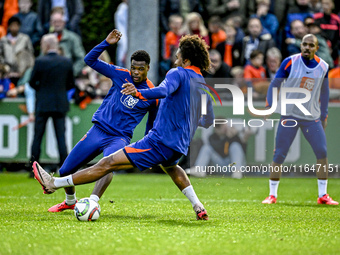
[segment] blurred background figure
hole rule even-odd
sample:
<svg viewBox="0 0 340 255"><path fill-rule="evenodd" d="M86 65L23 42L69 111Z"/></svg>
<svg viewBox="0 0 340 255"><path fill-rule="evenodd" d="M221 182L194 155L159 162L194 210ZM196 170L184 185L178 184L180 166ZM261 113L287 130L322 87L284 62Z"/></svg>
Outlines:
<svg viewBox="0 0 340 255"><path fill-rule="evenodd" d="M316 53L316 55L320 57L324 60L325 60L331 70L334 66L334 62L331 55L331 49L328 45L326 40L321 34L321 29L319 25L315 22L313 18L307 18L305 21L305 25L307 28L307 33L314 34L318 40L318 44L319 48Z"/></svg>
<svg viewBox="0 0 340 255"><path fill-rule="evenodd" d="M166 60L170 60L172 57L176 52L178 48L179 42L180 37L181 39L181 29L183 24L183 20L182 16L176 14L169 16L169 26L170 30L166 33L164 43L164 50L163 59Z"/></svg>
<svg viewBox="0 0 340 255"><path fill-rule="evenodd" d="M307 30L302 20L293 20L290 25L290 29L292 36L287 38L286 38L285 42L287 46L287 52L288 56L292 56L291 55L300 53L300 44L302 40L303 37L307 34Z"/></svg>
<svg viewBox="0 0 340 255"><path fill-rule="evenodd" d="M193 35L195 34L203 38L208 45L210 45L209 37L208 34L208 30L205 26L202 18L200 14L195 12L191 12L186 16L184 24L182 29L181 34L186 35Z"/></svg>
<svg viewBox="0 0 340 255"><path fill-rule="evenodd" d="M128 48L128 0L123 0L119 5L114 15L115 25L116 29L117 29L122 32L122 36L120 40L117 45L116 56L116 62L115 64L122 67L127 67L126 60L126 56Z"/></svg>
<svg viewBox="0 0 340 255"><path fill-rule="evenodd" d="M11 17L8 21L8 34L1 39L4 49L4 55L5 63L9 64L10 68L9 77L15 86L25 84L29 80L31 69L33 65L34 61L34 52L32 44L30 39L28 35L19 32L21 24L19 17Z"/></svg>
<svg viewBox="0 0 340 255"><path fill-rule="evenodd" d="M266 58L266 77L272 79L274 78L280 66L282 59L282 55L278 48L274 47L272 47L267 51Z"/></svg>
<svg viewBox="0 0 340 255"><path fill-rule="evenodd" d="M316 13L314 15L315 22L320 25L321 31L321 35L326 38L328 44L331 48L331 54L336 66L338 63L338 59L340 47L340 37L339 33L340 29L340 19L338 15L333 12L335 6L333 0L321 0L322 8L322 12ZM340 0L335 2L340 3Z"/></svg>
<svg viewBox="0 0 340 255"><path fill-rule="evenodd" d="M239 42L236 41L237 30L234 26L227 24L225 27L226 36L226 40L223 42L217 45L216 49L220 54L225 64L226 63L229 67L237 66L241 65L240 57L242 48L242 40Z"/></svg>
<svg viewBox="0 0 340 255"><path fill-rule="evenodd" d="M8 20L14 15L19 12L18 0L2 0L2 7L3 7L1 11L2 17L1 15L2 21L2 23L1 24L5 31L7 31L8 25Z"/></svg>
<svg viewBox="0 0 340 255"><path fill-rule="evenodd" d="M310 0L309 6L313 13L317 13L322 11L322 5L320 1L321 0Z"/></svg>
<svg viewBox="0 0 340 255"><path fill-rule="evenodd" d="M34 136L32 146L30 163L40 160L41 144L45 131L47 120L51 117L53 121L58 147L60 159L59 165L60 167L68 155L65 140L65 120L66 114L69 110L69 103L67 97L67 91L74 88L74 80L73 76L72 63L68 58L58 55L58 40L56 36L52 34L44 35L41 41L41 47L44 55L37 58L35 62L30 81L31 87L36 90L36 102L35 117Z"/></svg>
<svg viewBox="0 0 340 255"><path fill-rule="evenodd" d="M210 68L208 73L204 74L203 74L205 78L231 78L231 76L230 72L231 68L225 63L222 60L220 53L216 50L213 49L209 51L209 52L211 64L211 68Z"/></svg>
<svg viewBox="0 0 340 255"><path fill-rule="evenodd" d="M258 18L251 18L250 20L249 18L248 27L247 25L249 36L244 37L243 40L241 59L241 65L245 65L250 63L250 55L253 50L259 50L265 55L268 49L274 47L275 43L270 34L270 33L263 29L261 22Z"/></svg>
<svg viewBox="0 0 340 255"><path fill-rule="evenodd" d="M255 50L251 52L250 59L250 64L246 65L244 69L244 77L248 87L252 87L253 89L253 97L254 99L258 99L260 98L264 99L267 93L268 88L270 83L266 78L266 71L263 65L264 61L264 55L261 51Z"/></svg>
<svg viewBox="0 0 340 255"><path fill-rule="evenodd" d="M198 177L203 177L214 173L208 171L208 166L214 166L218 165L222 167L227 167L232 164L237 171L231 173L231 177L239 179L242 178L241 166L246 166L246 157L245 157L247 142L249 138L253 133L250 129L239 130L227 124L217 124L215 128L211 127L203 132L202 135L203 144L200 149L196 160L191 168L186 169L187 174ZM216 172L216 174L230 174L230 172ZM217 117L217 119L225 119L222 117Z"/></svg>
<svg viewBox="0 0 340 255"><path fill-rule="evenodd" d="M64 13L64 21L67 29L80 35L81 35L80 25L81 18L84 12L84 9L82 0L39 0L38 3L38 12L40 19L42 25L44 30L44 33L48 33L50 25L50 17L51 13L54 8L59 7L63 9Z"/></svg>
<svg viewBox="0 0 340 255"><path fill-rule="evenodd" d="M291 29L291 25L292 21L297 20L299 20L303 22L307 17L311 17L313 16L313 12L311 8L309 6L310 0L296 0L296 4L289 9L288 12L286 19L286 24L285 28L286 38L292 38L293 36L290 29Z"/></svg>
<svg viewBox="0 0 340 255"><path fill-rule="evenodd" d="M178 48L180 37L181 39L182 33L181 35L182 31L183 20L182 16L181 16L177 14L174 14L169 17L169 26L170 30L166 33L163 43L162 52L162 56L164 58L160 61L159 66L159 83L164 79L167 72L173 67L176 60L176 56L175 55Z"/></svg>
<svg viewBox="0 0 340 255"><path fill-rule="evenodd" d="M85 51L82 44L82 41L79 35L65 28L66 23L65 22L64 14L60 9L56 9L51 15L50 23L51 23L50 33L52 33L56 35L59 42L59 46L62 48L64 56L68 58L72 61L73 65L74 76L80 75L81 71L85 64L83 60L85 56Z"/></svg>
<svg viewBox="0 0 340 255"><path fill-rule="evenodd" d="M233 82L232 84L240 88L243 93L246 94L248 86L244 78L244 67L240 66L236 66L231 69L231 75L233 78ZM230 92L230 95L229 100L232 100L233 98Z"/></svg>
<svg viewBox="0 0 340 255"><path fill-rule="evenodd" d="M43 34L43 30L37 13L31 10L32 2L31 0L19 0L19 8L20 12L15 15L14 16L20 19L21 23L20 29L19 31L29 36L31 40L32 44L34 48L38 46L39 46L40 41L41 37Z"/></svg>
<svg viewBox="0 0 340 255"><path fill-rule="evenodd" d="M221 21L219 17L218 16L214 16L209 19L208 24L209 35L210 47L211 49L215 49L219 43L223 42L225 41L227 37L225 31L223 30Z"/></svg>
<svg viewBox="0 0 340 255"><path fill-rule="evenodd" d="M331 103L332 102L340 102L340 68L339 66L329 71L329 76L328 74L329 81L330 95L329 95Z"/></svg>
<svg viewBox="0 0 340 255"><path fill-rule="evenodd" d="M14 87L14 86L11 82L9 78L8 79L9 66L4 64L0 64L0 100L1 100L6 97L9 96L8 91Z"/></svg>
<svg viewBox="0 0 340 255"><path fill-rule="evenodd" d="M244 21L247 17L247 1L245 0L210 0L210 1L207 6L208 12L210 16L218 15L222 20L223 22L227 20L228 18L236 16L241 16Z"/></svg>
<svg viewBox="0 0 340 255"><path fill-rule="evenodd" d="M254 17L259 18L264 29L266 29L271 34L272 38L276 41L277 32L279 27L279 23L275 15L270 13L269 12L270 7L271 3L270 0L256 0L257 7L256 12L257 13L252 15L249 17Z"/></svg>
<svg viewBox="0 0 340 255"><path fill-rule="evenodd" d="M112 83L111 79L110 79L94 70L94 69L88 66L85 66L82 71L80 76L75 80L75 86L76 86L74 98L75 100L75 104L79 105L82 110L86 109L87 105L95 98L99 99L103 99L107 94L111 87ZM99 59L109 64L111 63L110 57L106 49L99 57Z"/></svg>
<svg viewBox="0 0 340 255"><path fill-rule="evenodd" d="M188 13L194 12L201 13L199 14L205 15L204 8L203 4L200 3L204 1L198 0L160 0L159 3L159 14L161 34L166 34L170 29L168 25L168 21L170 16L176 14L181 16L185 19ZM162 36L162 40L163 42L163 38Z"/></svg>

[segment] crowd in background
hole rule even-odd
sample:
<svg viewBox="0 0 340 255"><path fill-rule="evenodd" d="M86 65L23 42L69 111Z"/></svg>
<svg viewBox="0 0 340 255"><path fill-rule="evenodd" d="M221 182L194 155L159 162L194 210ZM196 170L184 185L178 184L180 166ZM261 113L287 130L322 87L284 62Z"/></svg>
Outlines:
<svg viewBox="0 0 340 255"><path fill-rule="evenodd" d="M30 78L35 59L42 54L40 44L43 35L51 33L57 36L59 48L58 54L71 59L73 66L73 72L76 83L76 87L69 92L69 98L74 98L76 103L84 110L88 103L95 98L103 98L107 93L111 85L111 81L84 65L85 52L82 40L80 22L84 13L84 9L82 0L69 0L65 1L53 0L44 0L38 1L37 7L37 11L32 11L32 0L0 0L0 19L1 21L0 30L0 99L6 97L15 97L28 94L34 97L31 93L26 93L30 88L28 83ZM27 98L27 111L33 119L34 105L31 108L32 102L31 98ZM111 60L107 52L104 52L100 58L109 63Z"/></svg>
<svg viewBox="0 0 340 255"><path fill-rule="evenodd" d="M327 62L330 68L329 78L340 78L339 58L340 46L340 4L331 0L217 0L200 1L190 0L185 1L167 0L160 0L160 18L162 50L162 60L160 66L160 79L164 78L166 71L173 66L176 49L181 36L187 34L196 34L203 37L210 47L210 55L212 64L211 71L204 76L211 78L234 78L235 83L246 93L248 87L252 87L254 92L253 99L264 100L270 81L275 75L283 59L293 54L300 53L300 46L303 36L309 33L314 34L318 39L320 47L316 54ZM338 101L339 95L340 83L330 79L331 101Z"/></svg>
<svg viewBox="0 0 340 255"><path fill-rule="evenodd" d="M320 46L317 55L326 61L330 67L329 78L340 78L339 56L340 48L340 3L330 0L182 0L159 0L160 47L159 82L163 79L167 71L174 66L175 54L181 36L188 34L196 34L202 37L210 47L211 70L203 75L208 78L233 78L233 84L238 85L245 94L248 87L253 87L253 99L263 100L270 82L284 58L300 52L299 46L304 35L311 33L316 35ZM58 37L60 54L71 59L77 88L70 94L83 110L93 98L103 98L111 85L109 80L85 66L83 59L85 55L81 34L81 20L84 13L83 0L38 0L36 11L31 9L32 0L0 0L0 74L1 83L0 98L17 95L24 92L25 85L29 80L35 57L40 55L40 39L44 34L53 33ZM101 56L102 60L120 66L127 67L128 0L123 0L114 13L115 27L122 32L123 36L117 47L116 58L113 62L107 52ZM331 100L336 102L339 98L340 83L330 79Z"/></svg>
<svg viewBox="0 0 340 255"><path fill-rule="evenodd" d="M253 88L253 99L264 101L270 81L275 75L283 59L289 56L300 52L300 46L303 36L311 32L317 37L320 47L316 54L327 62L330 68L329 75L330 101L340 101L340 82L333 78L340 78L340 1L326 0L159 0L159 25L160 31L159 82L163 79L170 68L174 67L175 55L181 36L189 34L196 34L202 37L210 47L211 69L203 75L207 78L228 78L232 84L238 86L246 94L249 87ZM21 110L28 112L30 121L34 121L34 104L35 94L29 83L36 58L42 54L40 43L43 35L53 33L58 39L58 54L72 60L75 87L68 92L68 99L73 98L82 110L95 98L104 98L111 86L111 80L99 74L84 63L85 51L83 46L81 22L84 12L83 0L38 0L36 10L32 10L32 0L0 0L0 99L7 97L26 96L27 107ZM210 162L235 162L234 155L243 155L242 164L246 164L245 159L247 141L249 136L254 134L254 130L237 130L226 126L210 131L198 142L196 154L211 155L207 157L199 156L198 160ZM105 51L100 57L103 61L128 68L128 0L123 0L113 14L115 26L123 35L117 46L115 60L111 60L110 55ZM189 171L195 162L184 162ZM222 100L227 100L230 95L221 93ZM233 153L236 146L238 153Z"/></svg>

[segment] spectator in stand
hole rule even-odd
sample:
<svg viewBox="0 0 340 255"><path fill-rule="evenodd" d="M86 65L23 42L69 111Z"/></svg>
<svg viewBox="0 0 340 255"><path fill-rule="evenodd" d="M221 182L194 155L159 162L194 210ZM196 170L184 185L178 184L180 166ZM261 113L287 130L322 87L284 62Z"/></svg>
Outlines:
<svg viewBox="0 0 340 255"><path fill-rule="evenodd" d="M8 20L8 32L7 36L3 37L1 40L3 44L4 50L4 55L5 63L9 63L10 67L9 77L14 84L17 85L25 84L29 79L31 69L34 63L34 52L32 44L30 38L26 35L19 32L21 23L19 18L13 17Z"/></svg>
<svg viewBox="0 0 340 255"><path fill-rule="evenodd" d="M235 16L241 16L244 21L247 17L247 0L210 0L210 2L207 6L208 12L210 16L213 16L218 15L224 22L229 18Z"/></svg>
<svg viewBox="0 0 340 255"><path fill-rule="evenodd" d="M243 93L246 94L248 86L244 78L244 68L241 66L236 66L231 69L231 75L233 78L233 82L232 84L240 88ZM232 100L232 96L231 95L229 99Z"/></svg>
<svg viewBox="0 0 340 255"><path fill-rule="evenodd" d="M165 48L163 56L164 60L170 60L174 53L177 49L179 44L179 40L181 37L181 31L180 33L183 24L183 20L182 16L176 14L169 16L169 25L170 31L166 33L165 38L164 44Z"/></svg>
<svg viewBox="0 0 340 255"><path fill-rule="evenodd" d="M224 42L226 39L226 34L222 27L220 18L218 16L214 16L210 18L208 22L209 35L209 39L211 43L210 46L211 49L215 49L219 43Z"/></svg>
<svg viewBox="0 0 340 255"><path fill-rule="evenodd" d="M168 21L170 16L174 14L177 14L185 18L186 18L187 14L191 13L192 12L202 13L203 12L203 8L200 0L160 0L159 3L160 24L161 30L161 34L166 34L170 29L168 25Z"/></svg>
<svg viewBox="0 0 340 255"><path fill-rule="evenodd" d="M340 28L340 20L339 16L331 12L334 8L334 4L333 0L322 0L322 4L323 12L321 12L314 14L314 18L316 23L320 24L320 28L322 29L322 34L328 41L331 46L332 52L331 54L334 61L338 60L340 45L340 38L339 34Z"/></svg>
<svg viewBox="0 0 340 255"><path fill-rule="evenodd" d="M85 66L82 71L81 75L76 79L75 83L76 87L75 94L74 99L75 97L75 103L82 109L86 109L87 105L95 98L99 98L100 99L104 98L107 94L110 88L112 83L110 79L94 70L94 69L88 66ZM106 63L110 64L111 60L109 55L106 49L99 57L99 59ZM105 86L108 82L109 87Z"/></svg>
<svg viewBox="0 0 340 255"><path fill-rule="evenodd" d="M295 7L295 0L270 0L269 13L274 14L277 19L279 23L279 30L283 29L286 23L286 19L288 11L290 8ZM256 4L257 0L249 0L248 3L248 7L249 13L254 14L256 13Z"/></svg>
<svg viewBox="0 0 340 255"><path fill-rule="evenodd" d="M329 80L330 96L330 101L333 102L340 102L340 67L336 67L329 71L329 75L328 76Z"/></svg>
<svg viewBox="0 0 340 255"><path fill-rule="evenodd" d="M63 8L64 12L64 16L66 24L67 29L81 35L79 24L82 16L84 12L84 9L82 0L69 0L65 1L55 0L38 0L38 12L40 19L42 25L45 33L48 33L50 24L50 16L53 11L53 8L58 7Z"/></svg>
<svg viewBox="0 0 340 255"><path fill-rule="evenodd" d="M209 45L210 45L208 33L208 29L205 26L202 18L200 14L196 12L192 12L188 14L185 19L185 22L181 31L181 34L186 35L195 35L195 34L203 38L204 41Z"/></svg>
<svg viewBox="0 0 340 255"><path fill-rule="evenodd" d="M290 30L290 26L292 21L297 20L299 20L303 22L307 17L312 17L313 15L313 13L310 7L309 6L310 0L296 0L296 5L288 10L288 14L287 14L285 30L287 39L288 38L293 38L293 36Z"/></svg>
<svg viewBox="0 0 340 255"><path fill-rule="evenodd" d="M236 43L235 39L236 33L236 28L230 25L225 25L225 30L227 37L225 41L217 45L216 50L219 52L223 59L224 63L231 67L240 65L240 56L242 48L242 44L239 42L240 43Z"/></svg>
<svg viewBox="0 0 340 255"><path fill-rule="evenodd" d="M208 73L203 77L207 78L231 78L231 73L230 75L231 68L227 64L223 62L220 53L216 50L213 49L209 51L210 60L211 62L211 66Z"/></svg>
<svg viewBox="0 0 340 255"><path fill-rule="evenodd" d="M267 92L269 86L269 82L266 78L266 71L264 67L263 68L264 59L264 55L261 51L257 50L255 50L251 53L250 58L250 64L246 65L244 69L244 77L246 80L248 87L252 87L254 90L253 89L253 94L254 98L259 98L260 94L261 95L265 96Z"/></svg>
<svg viewBox="0 0 340 255"><path fill-rule="evenodd" d="M310 0L309 6L313 13L318 13L322 11L322 6L320 0Z"/></svg>
<svg viewBox="0 0 340 255"><path fill-rule="evenodd" d="M73 68L74 76L76 76L80 74L83 67L84 67L85 63L84 64L85 51L82 44L81 38L75 33L65 28L66 23L63 14L58 11L51 14L51 33L54 33L57 37L59 42L59 46L63 49L64 56L72 60L73 64Z"/></svg>
<svg viewBox="0 0 340 255"><path fill-rule="evenodd" d="M12 89L15 86L11 82L7 75L8 75L9 70L9 66L4 64L0 64L0 100L6 97L6 96L10 96L10 94L8 94L8 91Z"/></svg>
<svg viewBox="0 0 340 255"><path fill-rule="evenodd" d="M340 16L340 1L335 1L334 4L334 13Z"/></svg>
<svg viewBox="0 0 340 255"><path fill-rule="evenodd" d="M295 6L295 0L270 0L269 11L268 11L270 14L274 14L278 21L279 25L279 27L276 35L276 39L275 41L278 48L281 49L285 36L284 28L286 24L286 19L288 12L288 10ZM248 3L248 9L250 14L256 14L256 0L249 0Z"/></svg>
<svg viewBox="0 0 340 255"><path fill-rule="evenodd" d="M320 24L315 23L313 19L308 17L305 21L305 25L307 28L307 33L314 34L318 40L318 44L319 48L316 53L316 55L324 60L328 64L330 69L334 68L334 63L330 53L331 49L328 45L325 38L321 35L321 29L319 25Z"/></svg>
<svg viewBox="0 0 340 255"><path fill-rule="evenodd" d="M241 16L235 16L231 18L230 18L225 22L225 26L231 26L235 28L236 30L235 41L236 45L238 43L242 43L243 39L245 36L245 34L242 28L243 24L243 20L242 20Z"/></svg>
<svg viewBox="0 0 340 255"><path fill-rule="evenodd" d="M206 130L202 130L202 135L203 145L200 149L194 165L190 168L186 169L187 174L197 177L205 177L209 174L214 174L211 172L207 171L207 167L209 164L222 166L220 168L231 165L238 170L231 173L231 177L238 179L242 178L242 173L240 170L241 166L246 166L246 152L247 142L249 138L253 133L249 128L241 130L239 130L234 127L227 124L217 124L214 129L211 127ZM226 174L229 172L217 172L215 174ZM217 119L226 119L223 117L217 117Z"/></svg>
<svg viewBox="0 0 340 255"><path fill-rule="evenodd" d="M43 30L37 13L33 11L31 11L32 1L30 0L19 0L19 6L20 12L15 15L14 16L19 18L21 22L20 32L25 34L29 36L31 40L33 47L39 45L41 36L43 35Z"/></svg>
<svg viewBox="0 0 340 255"><path fill-rule="evenodd" d="M159 84L165 77L167 72L173 67L176 60L176 56L175 55L178 48L180 38L181 38L182 33L183 17L177 14L174 14L169 17L169 23L170 31L166 33L164 41L163 59L160 61L159 66Z"/></svg>
<svg viewBox="0 0 340 255"><path fill-rule="evenodd" d="M19 0L4 0L3 3L3 11L2 22L1 24L5 31L7 31L8 26L8 22L11 17L19 12L18 1Z"/></svg>
<svg viewBox="0 0 340 255"><path fill-rule="evenodd" d="M282 59L282 55L278 48L274 47L268 50L266 54L266 77L272 79L274 78L280 66Z"/></svg>
<svg viewBox="0 0 340 255"><path fill-rule="evenodd" d="M116 65L119 66L123 67L127 67L126 58L128 47L128 0L122 0L122 1L119 5L114 15L115 23L115 27L122 33L122 37L121 38L117 44L116 57Z"/></svg>
<svg viewBox="0 0 340 255"><path fill-rule="evenodd" d="M285 42L287 45L287 54L290 56L294 54L297 54L301 52L300 48L300 44L302 40L302 39L307 33L307 29L304 24L303 21L299 20L293 20L291 23L291 30L290 28L293 37L286 38Z"/></svg>
<svg viewBox="0 0 340 255"><path fill-rule="evenodd" d="M250 55L253 50L259 50L265 55L268 49L274 47L275 43L270 34L270 33L264 31L262 27L261 22L258 18L250 18L248 24L247 29L248 27L249 36L246 36L243 40L241 58L241 63L242 65L249 64Z"/></svg>
<svg viewBox="0 0 340 255"><path fill-rule="evenodd" d="M269 31L273 39L276 40L277 31L279 27L279 24L277 19L275 15L270 13L268 13L270 6L270 0L256 0L257 5L256 14L251 15L251 18L255 17L259 18L263 27Z"/></svg>

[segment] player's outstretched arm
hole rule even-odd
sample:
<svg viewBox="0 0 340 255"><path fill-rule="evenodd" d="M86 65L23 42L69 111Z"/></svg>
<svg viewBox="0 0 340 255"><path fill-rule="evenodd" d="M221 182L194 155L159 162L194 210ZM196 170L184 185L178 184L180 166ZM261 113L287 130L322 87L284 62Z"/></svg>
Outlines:
<svg viewBox="0 0 340 255"><path fill-rule="evenodd" d="M113 30L112 30L106 38L106 41L111 45L115 44L121 39L122 33L116 29L115 29Z"/></svg>
<svg viewBox="0 0 340 255"><path fill-rule="evenodd" d="M123 84L123 90L121 90L121 93L125 95L131 95L143 100L148 99L159 99L164 98L178 89L180 82L179 73L178 75L177 69L171 69L168 73L166 77L161 84L157 87L151 88L152 89L147 89L137 90L131 83L127 83Z"/></svg>
<svg viewBox="0 0 340 255"><path fill-rule="evenodd" d="M120 40L121 36L121 34L118 30L114 29L116 30L111 31L109 35L107 36L105 40L96 46L85 56L84 61L86 64L98 72L104 75L109 78L112 78L113 72L115 70L115 66L109 64L105 62L98 59L105 49L111 45L116 43Z"/></svg>

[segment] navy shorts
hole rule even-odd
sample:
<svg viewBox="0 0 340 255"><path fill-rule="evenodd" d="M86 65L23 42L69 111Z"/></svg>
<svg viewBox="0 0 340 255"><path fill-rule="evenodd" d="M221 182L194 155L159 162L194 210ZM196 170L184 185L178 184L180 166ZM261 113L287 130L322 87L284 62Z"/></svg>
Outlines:
<svg viewBox="0 0 340 255"><path fill-rule="evenodd" d="M173 150L167 147L161 143L155 141L151 139L146 135L144 138L136 142L125 147L123 150L125 154L132 164L140 170L142 171L158 165L160 164L165 167L177 165L179 160L183 154L179 152Z"/></svg>
<svg viewBox="0 0 340 255"><path fill-rule="evenodd" d="M107 133L100 128L96 125L93 125L90 129L84 136L76 145L72 150L64 162L62 166L59 171L61 176L66 176L74 173L79 170L79 168L86 164L96 157L102 153L104 157L109 155L123 148L129 144L129 138L124 137L120 136L116 136Z"/></svg>
<svg viewBox="0 0 340 255"><path fill-rule="evenodd" d="M293 117L282 117L280 121L284 121L284 125L290 126L288 127L284 127L280 123L277 130L275 146L273 161L276 163L282 164L286 157L290 147L295 137L298 130L301 129L302 132L306 139L310 144L317 159L322 159L327 157L327 145L325 133L320 118L314 121L310 121L298 119ZM293 126L297 123L297 124L294 128Z"/></svg>

